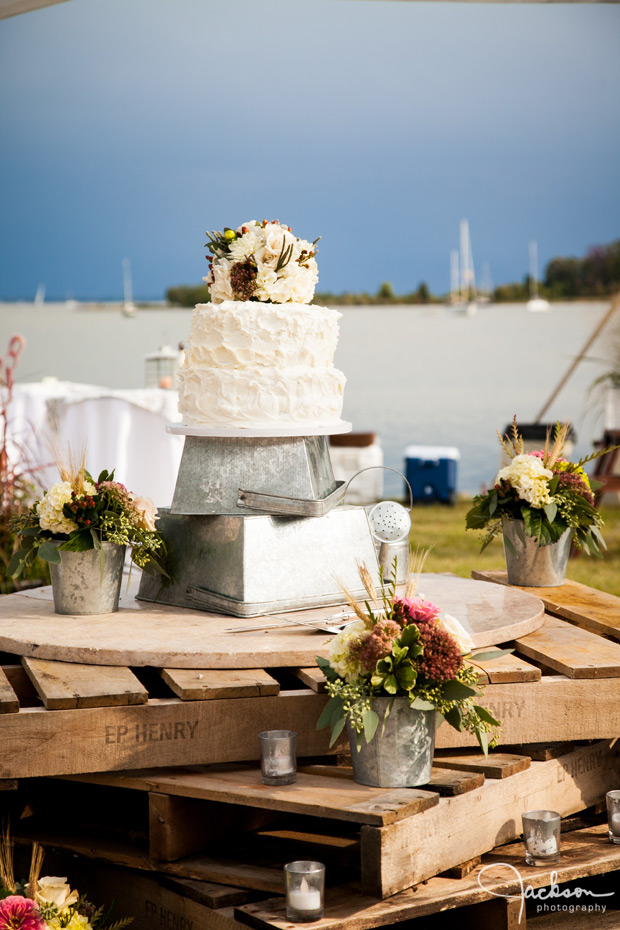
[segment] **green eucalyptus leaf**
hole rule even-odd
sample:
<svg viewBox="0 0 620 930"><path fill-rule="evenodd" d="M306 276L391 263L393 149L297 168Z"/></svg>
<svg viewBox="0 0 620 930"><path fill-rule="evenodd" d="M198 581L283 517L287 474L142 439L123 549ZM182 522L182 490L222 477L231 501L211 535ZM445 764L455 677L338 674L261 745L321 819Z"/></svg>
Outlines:
<svg viewBox="0 0 620 930"><path fill-rule="evenodd" d="M413 709L426 711L434 709L434 705L430 702L420 697L416 697L410 705Z"/></svg>
<svg viewBox="0 0 620 930"><path fill-rule="evenodd" d="M478 705L474 705L474 710L483 721L493 726L500 726L500 722L496 719L493 716L487 709L483 707Z"/></svg>
<svg viewBox="0 0 620 930"><path fill-rule="evenodd" d="M478 653L471 653L471 660L476 662L481 661L489 661L507 655L514 653L514 648L509 648L507 649L491 650Z"/></svg>
<svg viewBox="0 0 620 930"><path fill-rule="evenodd" d="M344 711L340 699L336 697L331 697L325 706L317 722L316 729L322 729L328 726L332 726L338 714L342 713L343 718L344 720Z"/></svg>
<svg viewBox="0 0 620 930"><path fill-rule="evenodd" d="M488 757L488 744L489 738L487 732L483 730L477 729L476 732L476 737L484 753L485 757Z"/></svg>
<svg viewBox="0 0 620 930"><path fill-rule="evenodd" d="M545 514L550 523L553 523L555 519L557 514L558 508L556 503L552 501L544 506Z"/></svg>
<svg viewBox="0 0 620 930"><path fill-rule="evenodd" d="M455 679L453 679L444 683L442 687L442 695L444 700L449 701L458 701L472 696L476 694L476 690Z"/></svg>
<svg viewBox="0 0 620 930"><path fill-rule="evenodd" d="M22 573L26 565L25 560L25 556L28 554L29 550L23 549L19 549L14 554L7 568L7 576L12 577L19 577Z"/></svg>
<svg viewBox="0 0 620 930"><path fill-rule="evenodd" d="M445 715L445 719L452 727L458 731L460 731L462 726L462 715L460 710L457 706L453 706Z"/></svg>
<svg viewBox="0 0 620 930"><path fill-rule="evenodd" d="M57 564L61 563L61 557L57 547L52 543L48 541L44 541L38 549L38 554L41 559L50 563Z"/></svg>
<svg viewBox="0 0 620 930"><path fill-rule="evenodd" d="M366 709L363 714L363 730L365 739L367 743L373 739L379 722L379 716L371 709Z"/></svg>
<svg viewBox="0 0 620 930"><path fill-rule="evenodd" d="M344 715L343 717L335 721L332 728L331 736L329 746L332 747L340 735L344 727L346 721Z"/></svg>

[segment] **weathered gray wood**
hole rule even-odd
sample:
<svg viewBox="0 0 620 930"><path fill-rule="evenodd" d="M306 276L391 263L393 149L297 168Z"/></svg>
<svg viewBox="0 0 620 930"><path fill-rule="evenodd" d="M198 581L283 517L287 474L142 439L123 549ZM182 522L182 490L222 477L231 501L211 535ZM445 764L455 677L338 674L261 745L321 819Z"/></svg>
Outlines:
<svg viewBox="0 0 620 930"><path fill-rule="evenodd" d="M445 755L437 755L434 760L434 766L438 768L453 769L458 771L479 773L488 778L496 778L503 779L529 768L531 763L529 757L499 752L491 752L487 757L482 753L467 753L459 754L451 752Z"/></svg>
<svg viewBox="0 0 620 930"><path fill-rule="evenodd" d="M0 714L15 713L19 711L19 700L4 671L0 667Z"/></svg>
<svg viewBox="0 0 620 930"><path fill-rule="evenodd" d="M73 776L73 780L114 786L204 800L366 824L385 825L410 816L437 804L439 799L436 793L414 788L389 789L364 786L350 780L298 773L296 785L275 786L263 784L259 768L244 766L198 766L191 768L182 768L136 771L128 773L101 773L93 775Z"/></svg>
<svg viewBox="0 0 620 930"><path fill-rule="evenodd" d="M148 693L130 669L121 667L95 666L50 661L25 657L22 660L23 666L44 704L48 710L142 704L147 703Z"/></svg>
<svg viewBox="0 0 620 930"><path fill-rule="evenodd" d="M21 664L2 665L2 669L10 685L17 696L20 708L33 707L40 707L42 703L33 685ZM20 662L17 658L15 662Z"/></svg>
<svg viewBox="0 0 620 930"><path fill-rule="evenodd" d="M183 700L212 700L217 699L277 695L280 689L279 683L263 669L235 669L231 670L209 669L165 669L161 669L161 676L175 694Z"/></svg>
<svg viewBox="0 0 620 930"><path fill-rule="evenodd" d="M521 813L528 809L551 809L565 815L581 810L600 800L616 781L620 761L620 746L614 741L606 741L581 748L558 759L534 763L527 769L504 779L488 779L480 789L454 798L442 798L436 807L385 827L361 826L362 883L369 891L383 898L416 884L461 862L515 839L521 832Z"/></svg>
<svg viewBox="0 0 620 930"><path fill-rule="evenodd" d="M515 640L518 651L547 667L572 678L620 677L620 644L609 641L596 634L573 625L561 619L547 615L542 627L526 636Z"/></svg>

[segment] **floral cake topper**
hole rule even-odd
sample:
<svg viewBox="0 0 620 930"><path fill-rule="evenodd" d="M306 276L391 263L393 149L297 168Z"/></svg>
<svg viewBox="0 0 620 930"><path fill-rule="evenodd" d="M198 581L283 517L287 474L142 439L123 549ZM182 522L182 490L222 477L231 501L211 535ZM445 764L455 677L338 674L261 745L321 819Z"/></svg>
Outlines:
<svg viewBox="0 0 620 930"><path fill-rule="evenodd" d="M312 299L318 278L316 255L318 238L312 242L296 237L289 228L278 221L252 220L234 229L226 227L223 232L207 232L208 241L206 246L211 254L206 256L211 270L204 279L209 287L212 302L219 303L226 300L255 301L278 303L309 303Z"/></svg>

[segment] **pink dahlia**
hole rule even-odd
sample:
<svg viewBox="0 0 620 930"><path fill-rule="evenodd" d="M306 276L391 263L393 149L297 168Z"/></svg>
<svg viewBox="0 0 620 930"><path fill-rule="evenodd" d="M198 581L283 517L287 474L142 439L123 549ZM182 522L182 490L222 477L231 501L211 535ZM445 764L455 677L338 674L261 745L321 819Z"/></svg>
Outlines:
<svg viewBox="0 0 620 930"><path fill-rule="evenodd" d="M46 923L41 917L36 904L32 899L16 895L11 895L0 901L0 930L46 930Z"/></svg>
<svg viewBox="0 0 620 930"><path fill-rule="evenodd" d="M425 601L418 597L412 599L398 598L394 601L393 619L404 626L412 622L416 624L425 623L436 620L439 613L440 609L429 601Z"/></svg>

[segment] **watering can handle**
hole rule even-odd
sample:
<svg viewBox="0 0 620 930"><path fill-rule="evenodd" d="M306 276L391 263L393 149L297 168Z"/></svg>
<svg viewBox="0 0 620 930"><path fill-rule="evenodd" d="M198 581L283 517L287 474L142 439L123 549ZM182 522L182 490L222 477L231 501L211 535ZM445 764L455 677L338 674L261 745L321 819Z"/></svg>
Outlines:
<svg viewBox="0 0 620 930"><path fill-rule="evenodd" d="M391 466L377 465L372 466L368 466L355 473L346 483L344 491L344 495L345 497L350 484L356 477L369 470L380 469L389 470L399 475L406 483L409 493L409 509L411 510L413 506L413 494L411 486L407 478L397 469Z"/></svg>

